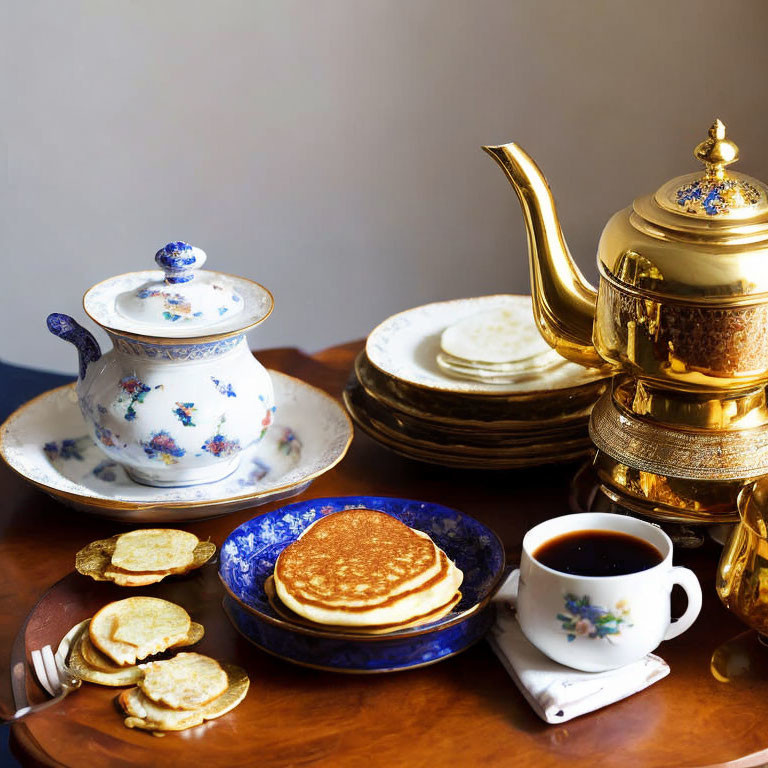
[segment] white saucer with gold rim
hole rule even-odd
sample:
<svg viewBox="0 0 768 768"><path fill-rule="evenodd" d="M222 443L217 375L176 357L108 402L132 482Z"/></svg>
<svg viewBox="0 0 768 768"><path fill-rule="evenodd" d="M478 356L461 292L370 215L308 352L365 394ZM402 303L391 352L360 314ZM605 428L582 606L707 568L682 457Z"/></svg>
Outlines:
<svg viewBox="0 0 768 768"><path fill-rule="evenodd" d="M40 489L69 506L103 517L130 522L178 522L215 516L296 494L304 490L314 478L329 470L344 457L352 438L352 424L340 404L324 392L300 380L275 371L270 371L277 407L275 422L262 440L245 448L239 467L226 478L211 483L182 487L152 487L132 481L120 465L104 456L90 435L78 405L74 384L50 390L17 409L0 428L0 455L13 470Z"/></svg>

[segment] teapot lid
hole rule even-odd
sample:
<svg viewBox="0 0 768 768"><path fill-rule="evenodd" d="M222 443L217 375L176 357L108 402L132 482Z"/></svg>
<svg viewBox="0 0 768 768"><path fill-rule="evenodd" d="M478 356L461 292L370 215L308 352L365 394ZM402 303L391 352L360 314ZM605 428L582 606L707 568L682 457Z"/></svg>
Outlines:
<svg viewBox="0 0 768 768"><path fill-rule="evenodd" d="M598 247L598 258L603 274L626 286L667 298L723 305L757 301L768 295L768 187L757 179L728 169L739 157L738 146L726 136L726 126L718 118L710 127L707 138L695 147L694 156L705 165L701 171L677 177L665 183L653 194L636 199L630 207L616 213L606 225Z"/></svg>
<svg viewBox="0 0 768 768"><path fill-rule="evenodd" d="M766 188L762 183L746 175L727 171L725 167L739 160L738 146L726 136L726 126L717 118L710 128L708 137L695 147L694 156L704 164L704 171L675 178L663 185L654 195L655 202L665 210L688 217L696 217L708 221L740 221L764 217L768 210L768 196Z"/></svg>
<svg viewBox="0 0 768 768"><path fill-rule="evenodd" d="M107 330L124 335L157 341L186 339L212 340L245 332L264 320L273 310L273 297L266 288L248 279L200 269L207 257L204 251L187 243L179 241L168 243L156 253L155 260L161 269L127 273L110 278L90 288L83 298L84 309L93 320Z"/></svg>
<svg viewBox="0 0 768 768"><path fill-rule="evenodd" d="M768 238L768 188L759 180L725 168L740 159L737 145L726 137L726 126L717 118L709 129L708 137L696 146L693 154L704 166L704 170L674 178L664 184L653 194L634 200L633 209L641 229L645 223L662 228L661 236L668 236L672 239L707 241L713 244L729 244L751 242Z"/></svg>

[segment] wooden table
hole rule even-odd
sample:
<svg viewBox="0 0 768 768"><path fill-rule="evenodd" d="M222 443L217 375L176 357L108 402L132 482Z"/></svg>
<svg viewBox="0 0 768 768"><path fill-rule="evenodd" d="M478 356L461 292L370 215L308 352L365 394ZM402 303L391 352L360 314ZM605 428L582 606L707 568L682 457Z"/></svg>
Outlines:
<svg viewBox="0 0 768 768"><path fill-rule="evenodd" d="M699 550L677 553L676 561L697 570L704 590L704 609L693 629L659 649L672 668L670 676L648 689L613 706L555 727L537 719L485 642L457 657L427 668L385 676L347 676L306 670L267 656L244 641L217 615L211 641L223 657L247 667L253 685L245 702L230 715L193 730L159 739L124 728L121 717L109 704L114 692L88 685L59 704L13 727L12 746L23 765L110 766L273 766L296 765L353 766L533 765L538 766L753 766L768 762L768 682L719 683L708 672L712 650L745 628L720 605L713 588L718 548L712 543ZM575 466L511 472L448 471L396 457L358 432L346 459L297 498L358 494L392 495L435 501L459 508L491 525L504 541L510 563L516 563L524 530L542 519L567 512L568 487ZM9 658L14 636L39 597L55 582L72 571L74 553L88 541L120 532L119 525L73 512L24 483L3 466L0 470L0 554L3 577L0 587L0 701L10 710ZM294 350L273 350L258 355L267 365L301 377L338 396L360 342L328 350L311 359ZM202 538L210 537L218 544L240 523L278 503L184 526Z"/></svg>

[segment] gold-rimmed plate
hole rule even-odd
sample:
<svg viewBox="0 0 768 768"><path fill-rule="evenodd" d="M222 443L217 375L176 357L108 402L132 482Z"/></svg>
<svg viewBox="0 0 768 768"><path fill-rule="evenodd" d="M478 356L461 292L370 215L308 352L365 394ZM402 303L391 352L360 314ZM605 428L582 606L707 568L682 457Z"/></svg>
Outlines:
<svg viewBox="0 0 768 768"><path fill-rule="evenodd" d="M388 318L373 330L367 339L366 354L371 364L384 374L405 384L432 392L442 392L472 396L514 396L538 393L550 393L554 390L576 387L605 378L605 371L590 369L565 361L544 371L521 375L514 383L496 384L452 378L437 365L437 356L440 351L440 337L445 329L462 319L488 310L505 309L516 313L523 325L535 328L530 297L504 294L432 303L411 309Z"/></svg>
<svg viewBox="0 0 768 768"><path fill-rule="evenodd" d="M427 450L405 443L401 438L394 439L380 431L364 410L356 409L345 391L344 396L345 404L356 425L371 438L398 455L424 462L441 466L468 469L488 469L501 470L521 468L574 461L587 455L592 449L591 441L586 440L582 447L564 453L559 445L553 447L551 454L520 457L474 457L454 453L440 446Z"/></svg>
<svg viewBox="0 0 768 768"><path fill-rule="evenodd" d="M468 456L499 457L507 458L522 455L545 454L560 450L568 451L575 446L580 447L589 442L586 422L576 428L542 434L521 432L516 435L487 434L484 430L478 430L474 433L456 433L449 430L414 424L398 414L382 407L375 401L368 397L359 385L350 382L345 391L345 406L364 412L371 423L378 431L396 441L402 441L426 450L446 451Z"/></svg>
<svg viewBox="0 0 768 768"><path fill-rule="evenodd" d="M609 387L610 378L599 379L583 386L549 393L538 393L522 396L469 397L443 392L431 392L407 385L383 374L371 365L364 351L355 360L355 375L367 394L388 408L427 421L451 427L492 430L557 429L569 423L587 421L596 400Z"/></svg>
<svg viewBox="0 0 768 768"><path fill-rule="evenodd" d="M480 445L515 446L572 439L587 436L589 419L586 415L579 419L568 421L557 427L550 426L540 429L535 422L512 429L495 429L486 425L447 424L412 415L374 397L363 387L353 374L346 387L369 413L385 415L385 420L397 429L413 435L423 435L432 440Z"/></svg>
<svg viewBox="0 0 768 768"><path fill-rule="evenodd" d="M329 470L344 457L352 438L352 424L340 404L321 390L293 377L271 370L277 408L275 422L263 440L246 448L237 471L218 482L178 488L159 488L142 485L130 480L122 468L103 454L90 436L78 406L74 385L66 385L43 394L17 409L0 428L0 455L13 470L40 489L69 506L103 517L130 522L178 522L216 516L301 492L316 477Z"/></svg>

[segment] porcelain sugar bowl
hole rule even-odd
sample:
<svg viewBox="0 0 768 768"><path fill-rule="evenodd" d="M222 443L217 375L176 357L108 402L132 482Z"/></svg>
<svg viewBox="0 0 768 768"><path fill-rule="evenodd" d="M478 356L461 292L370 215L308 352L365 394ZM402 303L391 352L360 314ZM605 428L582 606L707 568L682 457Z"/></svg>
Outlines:
<svg viewBox="0 0 768 768"><path fill-rule="evenodd" d="M271 292L251 280L200 269L207 257L201 249L176 241L162 248L154 257L162 271L152 270L121 274L88 289L82 302L89 317L106 331L113 345L109 352L102 353L94 336L66 314L49 314L48 330L78 347L79 376L76 388L81 412L95 441L108 457L122 465L134 481L153 486L182 486L213 482L236 470L242 450L265 435L275 410L272 384L268 373L250 352L245 333L268 317L274 307Z"/></svg>

